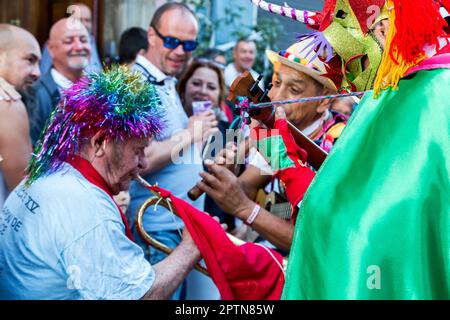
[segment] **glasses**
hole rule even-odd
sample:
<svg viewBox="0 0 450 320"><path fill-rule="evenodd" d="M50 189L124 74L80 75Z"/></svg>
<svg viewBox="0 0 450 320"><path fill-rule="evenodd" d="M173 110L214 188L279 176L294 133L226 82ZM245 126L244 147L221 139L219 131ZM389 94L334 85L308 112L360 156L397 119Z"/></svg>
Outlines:
<svg viewBox="0 0 450 320"><path fill-rule="evenodd" d="M158 31L156 27L152 25L152 27L155 31L159 38L163 39L163 46L167 48L172 50L176 49L179 45L182 45L185 52L189 52L193 51L197 48L199 44L197 41L193 40L188 40L184 41L180 40L177 38L168 36L164 36Z"/></svg>
<svg viewBox="0 0 450 320"><path fill-rule="evenodd" d="M198 57L193 59L195 60L195 61L201 64L212 66L217 68L221 70L223 70L227 67L226 66L213 60L206 58Z"/></svg>

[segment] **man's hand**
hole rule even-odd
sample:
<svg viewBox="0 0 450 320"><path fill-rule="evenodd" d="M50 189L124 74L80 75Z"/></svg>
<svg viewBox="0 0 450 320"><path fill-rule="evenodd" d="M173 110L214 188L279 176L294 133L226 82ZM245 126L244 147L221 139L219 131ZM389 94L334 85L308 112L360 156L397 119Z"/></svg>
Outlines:
<svg viewBox="0 0 450 320"><path fill-rule="evenodd" d="M276 116L274 125L274 129L256 128L252 129L251 136L256 142L258 150L270 164L272 169L284 185L286 190L286 195L293 207L296 207L303 198L304 194L309 186L315 175L315 173L306 165L307 155L306 151L299 147L296 143L290 131L286 120L286 116L283 108L278 107L276 111Z"/></svg>
<svg viewBox="0 0 450 320"><path fill-rule="evenodd" d="M2 78L0 76L0 100L11 101L16 101L21 99L21 97L19 93L14 89L14 87L7 82Z"/></svg>
<svg viewBox="0 0 450 320"><path fill-rule="evenodd" d="M169 256L153 266L155 273L155 279L151 287L142 299L149 300L161 300L168 299L191 271L201 258L200 252L187 229L185 228L183 232L182 241Z"/></svg>
<svg viewBox="0 0 450 320"><path fill-rule="evenodd" d="M189 249L191 253L193 258L198 261L201 259L201 254L199 250L192 237L187 229L188 228L184 228L182 237L182 241L183 247L184 245L188 251Z"/></svg>
<svg viewBox="0 0 450 320"><path fill-rule="evenodd" d="M190 133L192 138L192 143L196 143L198 142L207 140L208 137L218 131L217 127L218 123L216 116L212 110L208 110L195 116L190 117L187 129Z"/></svg>
<svg viewBox="0 0 450 320"><path fill-rule="evenodd" d="M212 218L219 223L224 231L227 231L228 227L229 226L225 223L220 223L220 219L219 217L215 216L212 217Z"/></svg>
<svg viewBox="0 0 450 320"><path fill-rule="evenodd" d="M225 147L225 148L220 151L214 160L217 165L225 167L236 175L237 175L236 170L236 164L237 148L234 142L229 142Z"/></svg>
<svg viewBox="0 0 450 320"><path fill-rule="evenodd" d="M253 128L251 132L252 138L256 144L258 150L264 157L271 166L272 170L276 173L283 170L300 166L305 166L307 155L306 151L299 147L296 143L288 127L285 111L281 106L276 109L274 128L270 129L259 127Z"/></svg>
<svg viewBox="0 0 450 320"><path fill-rule="evenodd" d="M234 142L228 142L224 149L220 151L214 160L216 164L225 167L236 175L238 175L239 171L239 164L243 164L246 157L248 157L250 146L250 139L246 139L240 144L238 148Z"/></svg>
<svg viewBox="0 0 450 320"><path fill-rule="evenodd" d="M225 168L213 163L211 160L207 160L205 163L210 173L200 173L204 181L198 183L197 186L215 200L218 205L225 211L245 222L255 207L255 203L246 196L237 177ZM292 236L294 228L293 224L267 212L264 208L260 208L260 212L252 224L252 228L265 237L264 238L283 250L289 250L292 240ZM238 236L242 236L246 229L237 230Z"/></svg>
<svg viewBox="0 0 450 320"><path fill-rule="evenodd" d="M205 164L210 173L203 172L200 175L204 180L197 183L197 187L208 194L224 211L245 221L247 218L246 213L252 210L254 206L254 204L246 195L237 177L227 169L216 164L210 160L206 160Z"/></svg>

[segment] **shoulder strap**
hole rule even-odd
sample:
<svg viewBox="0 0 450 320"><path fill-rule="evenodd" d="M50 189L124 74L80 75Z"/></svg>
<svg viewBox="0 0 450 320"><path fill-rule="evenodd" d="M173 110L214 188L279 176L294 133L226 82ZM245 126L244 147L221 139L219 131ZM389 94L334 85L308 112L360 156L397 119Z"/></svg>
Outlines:
<svg viewBox="0 0 450 320"><path fill-rule="evenodd" d="M162 86L164 85L164 81L157 82L155 77L152 75L150 73L143 65L137 62L136 61L135 66L139 68L142 74L147 78L147 82L156 86Z"/></svg>

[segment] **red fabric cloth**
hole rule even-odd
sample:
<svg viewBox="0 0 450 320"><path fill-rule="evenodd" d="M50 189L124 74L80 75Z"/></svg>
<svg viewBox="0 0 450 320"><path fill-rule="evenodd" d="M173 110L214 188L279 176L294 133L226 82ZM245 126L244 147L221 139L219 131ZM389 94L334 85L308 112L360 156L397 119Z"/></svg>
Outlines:
<svg viewBox="0 0 450 320"><path fill-rule="evenodd" d="M219 290L223 300L280 300L284 282L284 275L281 269L270 254L262 247L253 243L249 243L239 246L233 244L217 221L205 213L200 211L186 202L172 195L169 191L153 186L151 190L159 192L163 198L169 198L174 209L183 221L200 251L212 278ZM282 255L268 248L277 260L282 266Z"/></svg>
<svg viewBox="0 0 450 320"><path fill-rule="evenodd" d="M275 176L282 182L285 187L286 195L293 208L291 220L295 225L298 211L298 204L303 198L305 193L315 176L315 173L305 165L307 158L307 152L296 144L295 140L292 135L285 119L276 120L272 129L261 127L256 127L251 130L250 135L253 140L257 142L258 149L274 170L272 163L284 163L288 162L283 158L288 158L292 161L294 165L286 168L281 167L275 172ZM280 136L286 148L286 153L278 146L274 143L273 147L281 149L277 150L271 150L270 154L265 154L264 149L258 143L262 141L261 145L266 145L267 138L271 138Z"/></svg>
<svg viewBox="0 0 450 320"><path fill-rule="evenodd" d="M68 163L82 174L89 182L98 187L109 195L114 201L112 192L104 179L88 161L75 155L73 160L67 160ZM125 226L126 235L130 240L134 242L134 237L133 239L132 233L127 220L125 216L120 207L116 204L121 216L123 222Z"/></svg>
<svg viewBox="0 0 450 320"><path fill-rule="evenodd" d="M448 44L440 50L437 54L431 57L424 60L418 65L411 68L405 73L405 77L422 70L431 70L441 68L450 68L450 44Z"/></svg>

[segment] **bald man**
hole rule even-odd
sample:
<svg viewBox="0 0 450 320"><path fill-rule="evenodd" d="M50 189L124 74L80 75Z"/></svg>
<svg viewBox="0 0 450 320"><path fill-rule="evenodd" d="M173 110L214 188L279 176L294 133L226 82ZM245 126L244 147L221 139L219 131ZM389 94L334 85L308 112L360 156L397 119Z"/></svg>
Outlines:
<svg viewBox="0 0 450 320"><path fill-rule="evenodd" d="M53 58L53 66L47 73L43 74L41 79L33 86L33 91L32 95L35 101L36 107L28 107L30 118L32 144L35 145L46 122L49 116L61 97L62 90L66 89L82 77L89 62L91 51L88 31L84 25L80 23L76 23L70 18L66 18L58 21L52 26L48 43L48 48L50 53Z"/></svg>
<svg viewBox="0 0 450 320"><path fill-rule="evenodd" d="M82 3L77 3L68 7L67 11L71 16L72 19L75 19L81 23L87 30L89 34L88 39L91 49L91 53L89 61L85 71L91 71L98 72L102 70L102 65L99 56L95 38L92 34L92 30L93 26L91 9L86 5ZM49 44L47 43L44 48L44 49L40 66L42 74L47 73L54 66L53 57L49 49ZM75 24L72 20L72 24L75 25Z"/></svg>
<svg viewBox="0 0 450 320"><path fill-rule="evenodd" d="M2 207L5 197L23 178L25 169L31 156L31 146L29 134L29 125L27 112L23 103L20 99L12 101L0 98L0 208ZM2 81L13 88L18 91L23 91L30 87L40 76L39 64L40 56L40 48L38 43L32 34L25 30L17 27L5 24L0 24L0 77Z"/></svg>

